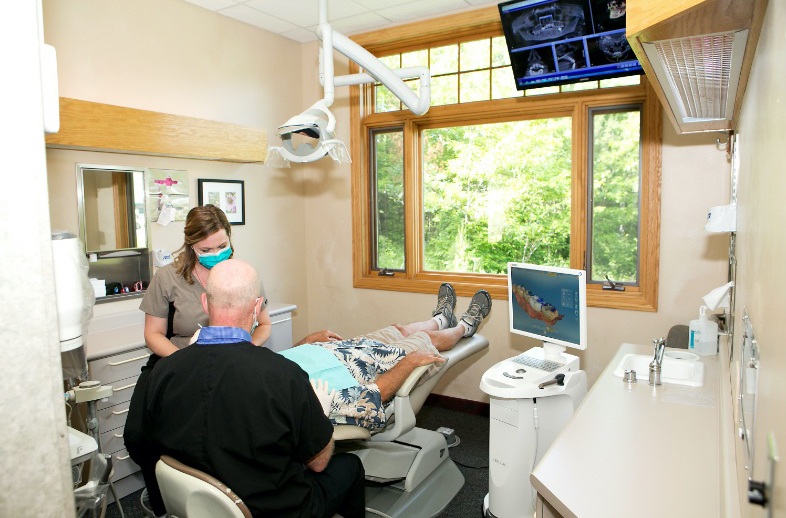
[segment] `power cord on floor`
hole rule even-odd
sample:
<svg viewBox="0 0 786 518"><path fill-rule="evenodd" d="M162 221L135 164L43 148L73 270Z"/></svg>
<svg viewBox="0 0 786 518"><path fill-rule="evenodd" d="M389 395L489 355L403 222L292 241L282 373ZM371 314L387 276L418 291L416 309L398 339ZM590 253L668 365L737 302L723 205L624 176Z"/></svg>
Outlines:
<svg viewBox="0 0 786 518"><path fill-rule="evenodd" d="M454 457L452 459L454 463L466 468L473 469L488 469L489 465L481 466L474 466L462 463L463 462L457 461ZM448 448L452 448L459 445L461 442L460 438L456 435L454 435L455 439L452 443L448 445Z"/></svg>

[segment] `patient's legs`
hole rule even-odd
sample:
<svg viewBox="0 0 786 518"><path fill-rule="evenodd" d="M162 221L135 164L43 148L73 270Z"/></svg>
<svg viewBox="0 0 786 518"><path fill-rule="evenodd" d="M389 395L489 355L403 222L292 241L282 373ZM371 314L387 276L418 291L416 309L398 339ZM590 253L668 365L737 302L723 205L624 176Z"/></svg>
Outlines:
<svg viewBox="0 0 786 518"><path fill-rule="evenodd" d="M439 325L436 320L432 319L428 319L430 320L411 323L402 325L403 324L393 324L401 333L405 338L419 331L436 331L439 329Z"/></svg>
<svg viewBox="0 0 786 518"><path fill-rule="evenodd" d="M408 337L418 332L424 332L430 339L433 346L439 351L450 350L461 338L472 336L483 320L489 313L491 306L491 298L488 292L484 290L480 290L473 295L467 310L462 316L460 320L456 320L453 313L455 306L455 294L452 287L449 283L443 283L440 289L437 306L433 313L434 317L429 320L402 325L398 324L394 326L404 337Z"/></svg>
<svg viewBox="0 0 786 518"><path fill-rule="evenodd" d="M458 325L451 328L440 330L438 323L433 319L404 325L396 324L394 325L401 333L405 338L419 332L425 332L431 340L432 345L439 351L449 350L463 337L466 330L464 326Z"/></svg>

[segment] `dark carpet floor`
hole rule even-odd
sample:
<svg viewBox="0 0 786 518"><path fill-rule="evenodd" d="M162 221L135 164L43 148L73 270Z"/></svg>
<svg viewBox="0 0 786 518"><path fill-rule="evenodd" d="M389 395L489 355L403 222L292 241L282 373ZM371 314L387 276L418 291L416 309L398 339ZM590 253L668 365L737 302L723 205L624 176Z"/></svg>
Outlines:
<svg viewBox="0 0 786 518"><path fill-rule="evenodd" d="M436 430L441 427L452 428L458 438L457 444L450 449L450 456L457 465L465 478L465 484L440 517L445 518L481 518L483 500L488 491L489 418L433 406L424 405L417 416L417 426L425 429ZM120 500L125 518L141 518L145 516L140 503L141 490L125 497ZM117 506L114 502L107 507L106 518L122 518Z"/></svg>

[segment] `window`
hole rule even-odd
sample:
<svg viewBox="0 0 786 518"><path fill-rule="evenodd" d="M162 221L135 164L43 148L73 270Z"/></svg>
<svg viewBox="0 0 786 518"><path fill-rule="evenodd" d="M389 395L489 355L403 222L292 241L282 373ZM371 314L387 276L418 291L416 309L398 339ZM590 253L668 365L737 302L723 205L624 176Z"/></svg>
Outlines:
<svg viewBox="0 0 786 518"><path fill-rule="evenodd" d="M432 106L425 116L415 117L381 84L354 88L351 105L353 128L353 160L354 280L357 287L433 293L442 281L450 281L460 295L469 295L482 286L496 298L507 298L505 268L513 260L588 270L588 302L594 306L649 310L657 308L661 108L644 78L638 76L519 92L515 88L496 10L481 9L489 23L468 22L476 30L461 30L453 23L421 22L387 39L376 33L355 38L392 68L426 64L432 71ZM609 290L607 278L626 290Z"/></svg>

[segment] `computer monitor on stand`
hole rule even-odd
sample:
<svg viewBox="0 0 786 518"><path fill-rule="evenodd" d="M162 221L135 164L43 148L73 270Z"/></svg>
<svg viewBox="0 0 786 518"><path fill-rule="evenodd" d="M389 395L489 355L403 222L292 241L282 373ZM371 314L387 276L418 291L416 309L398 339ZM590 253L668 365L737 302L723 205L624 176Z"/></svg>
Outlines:
<svg viewBox="0 0 786 518"><path fill-rule="evenodd" d="M565 352L565 348L587 349L586 276L585 271L520 263L508 263L510 332L542 340L544 347L536 346L518 355L500 362L488 369L482 377L480 387L490 398L490 451L489 492L484 501L484 513L486 517L509 518L530 515L534 512L535 494L528 480L531 471L570 419L587 390L586 374L579 369L579 358Z"/></svg>
<svg viewBox="0 0 786 518"><path fill-rule="evenodd" d="M543 348L527 351L524 356L545 360L548 373L566 366L578 370L578 358L572 355L564 354L566 347L584 350L587 346L586 289L586 272L579 270L522 263L508 263L509 316L510 328L511 333L523 335L543 341Z"/></svg>

